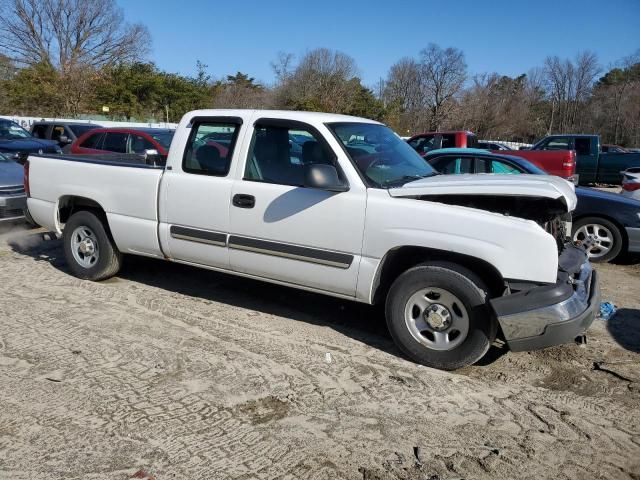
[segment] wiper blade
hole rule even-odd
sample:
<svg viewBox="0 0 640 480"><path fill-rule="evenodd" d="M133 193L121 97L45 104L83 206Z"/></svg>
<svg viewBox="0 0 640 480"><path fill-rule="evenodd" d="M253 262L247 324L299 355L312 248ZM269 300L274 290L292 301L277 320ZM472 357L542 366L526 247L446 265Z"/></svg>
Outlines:
<svg viewBox="0 0 640 480"><path fill-rule="evenodd" d="M429 177L435 175L439 174L438 172L435 172L424 175L406 175L402 177L396 179L384 181L382 185L385 187L390 187L396 185L403 185L412 181L421 179Z"/></svg>

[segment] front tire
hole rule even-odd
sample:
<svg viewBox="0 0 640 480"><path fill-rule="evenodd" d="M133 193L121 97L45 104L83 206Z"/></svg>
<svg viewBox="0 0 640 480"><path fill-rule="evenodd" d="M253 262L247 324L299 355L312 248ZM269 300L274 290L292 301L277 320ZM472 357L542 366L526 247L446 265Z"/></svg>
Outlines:
<svg viewBox="0 0 640 480"><path fill-rule="evenodd" d="M488 288L474 273L456 264L447 262L432 262L411 268L396 279L388 293L386 304L387 324L392 337L402 352L415 361L427 366L444 370L453 370L473 364L485 355L496 336L497 326L491 316L486 304Z"/></svg>
<svg viewBox="0 0 640 480"><path fill-rule="evenodd" d="M596 217L587 217L577 220L573 225L572 238L575 244L590 240L593 244L586 250L590 262L608 262L614 260L621 252L623 245L623 238L620 229L613 223L607 219Z"/></svg>
<svg viewBox="0 0 640 480"><path fill-rule="evenodd" d="M103 280L114 276L120 269L122 262L122 255L118 250L111 236L102 220L94 212L80 211L71 216L65 225L63 236L64 250L66 261L72 273L78 278L95 281Z"/></svg>

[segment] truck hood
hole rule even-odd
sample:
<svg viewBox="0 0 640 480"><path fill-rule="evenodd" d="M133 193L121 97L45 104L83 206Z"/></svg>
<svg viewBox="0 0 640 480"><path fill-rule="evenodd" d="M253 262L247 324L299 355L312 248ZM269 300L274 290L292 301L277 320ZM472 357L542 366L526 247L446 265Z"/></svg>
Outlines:
<svg viewBox="0 0 640 480"><path fill-rule="evenodd" d="M558 177L545 175L521 174L516 175L494 174L469 174L467 175L442 175L416 180L399 187L389 189L389 193L392 197L409 198L433 197L440 198L448 196L462 197L514 197L543 198L561 202L569 213L576 208L577 202L574 185L568 181Z"/></svg>

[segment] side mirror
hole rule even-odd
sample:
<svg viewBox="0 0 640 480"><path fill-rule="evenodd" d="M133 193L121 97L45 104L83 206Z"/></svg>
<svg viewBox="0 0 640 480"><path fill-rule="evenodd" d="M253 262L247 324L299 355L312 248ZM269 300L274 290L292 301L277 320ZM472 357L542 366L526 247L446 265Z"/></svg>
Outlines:
<svg viewBox="0 0 640 480"><path fill-rule="evenodd" d="M335 167L331 165L321 164L310 164L305 166L305 187L314 188L335 192L343 192L348 191L348 186L340 180L338 173Z"/></svg>

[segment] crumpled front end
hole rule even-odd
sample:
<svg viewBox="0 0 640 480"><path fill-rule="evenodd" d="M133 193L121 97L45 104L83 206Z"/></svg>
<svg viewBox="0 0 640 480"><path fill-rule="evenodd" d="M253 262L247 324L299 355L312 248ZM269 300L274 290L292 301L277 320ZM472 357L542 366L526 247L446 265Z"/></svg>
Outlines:
<svg viewBox="0 0 640 480"><path fill-rule="evenodd" d="M506 341L512 351L534 350L570 342L585 333L597 315L600 303L600 292L597 274L592 268L583 249L572 245L566 245L559 257L558 279L555 284L532 287L491 300L491 304L500 325Z"/></svg>

